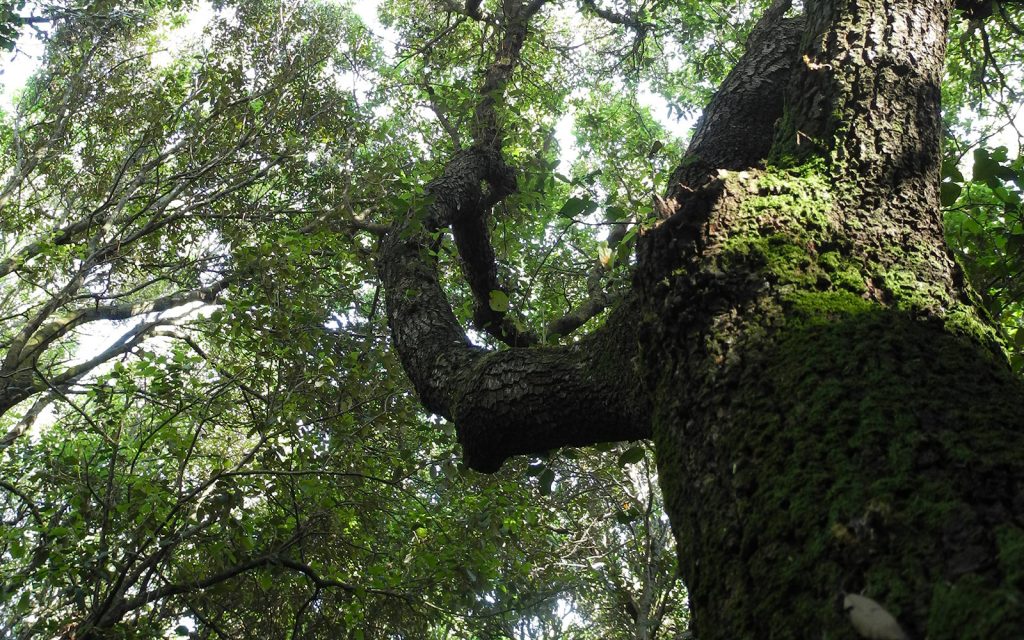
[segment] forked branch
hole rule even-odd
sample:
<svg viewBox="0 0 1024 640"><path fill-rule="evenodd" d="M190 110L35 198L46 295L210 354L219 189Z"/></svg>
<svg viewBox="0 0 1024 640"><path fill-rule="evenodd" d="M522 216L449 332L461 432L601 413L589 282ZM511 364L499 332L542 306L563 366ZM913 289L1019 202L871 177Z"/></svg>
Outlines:
<svg viewBox="0 0 1024 640"><path fill-rule="evenodd" d="M467 465L482 471L495 471L508 456L565 446L646 437L650 431L634 399L635 380L621 366L635 354L634 322L614 323L624 331L609 330L573 346L542 349L515 349L490 353L472 344L456 319L438 280L436 261L431 257L432 231L450 226L475 300L477 325L505 342L517 346L535 343L536 338L520 331L489 303L492 291L499 290L493 250L487 235L487 216L491 208L516 189L515 172L503 159L497 106L518 62L530 20L544 3L507 0L502 5L503 32L496 56L486 73L475 112L472 147L454 154L441 175L428 185L429 205L425 212L408 211L383 242L380 267L392 336L404 366L427 409L455 421Z"/></svg>

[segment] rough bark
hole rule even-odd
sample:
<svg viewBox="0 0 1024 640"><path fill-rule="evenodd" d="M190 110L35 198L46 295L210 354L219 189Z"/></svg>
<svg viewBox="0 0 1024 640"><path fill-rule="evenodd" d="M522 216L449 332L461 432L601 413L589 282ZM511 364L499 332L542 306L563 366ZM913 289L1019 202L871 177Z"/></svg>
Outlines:
<svg viewBox="0 0 1024 640"><path fill-rule="evenodd" d="M642 335L645 387L655 389L652 418L666 503L679 544L682 575L690 590L696 636L702 638L859 637L842 610L842 592L861 592L885 606L911 638L1014 638L1024 629L1024 528L1024 402L1020 382L1011 375L988 327L976 312L943 244L938 205L939 86L948 3L859 1L808 3L807 31L772 156L786 168L722 175L693 194L679 213L646 238L639 278L642 306L651 312Z"/></svg>
<svg viewBox="0 0 1024 640"><path fill-rule="evenodd" d="M404 364L428 409L454 419L470 465L488 471L515 453L654 432L664 496L679 545L682 576L689 587L697 638L858 638L843 609L843 592L863 593L891 612L909 638L1016 638L1024 626L1024 387L1010 372L991 328L978 312L942 240L938 196L940 80L950 0L817 0L800 20L782 18L790 3L777 1L752 34L747 51L707 111L670 185L671 216L640 239L634 293L595 335L571 347L484 352L470 345L447 305L430 261L421 259L423 241L392 232L382 264L393 334ZM623 371L635 371L640 382L622 383Z"/></svg>
<svg viewBox="0 0 1024 640"><path fill-rule="evenodd" d="M603 332L571 346L543 349L511 349L492 353L471 344L454 315L437 279L436 268L418 236L393 232L385 243L380 276L387 285L385 299L394 344L425 408L456 423L466 465L481 471L494 472L508 456L554 449L558 447L649 437L644 405L630 368L622 368L637 352L637 339L626 316L634 314L627 306L619 311L621 331Z"/></svg>
<svg viewBox="0 0 1024 640"><path fill-rule="evenodd" d="M745 53L727 77L710 103L705 109L695 129L685 156L673 173L669 181L666 201L677 208L692 191L705 184L721 170L738 170L755 166L770 153L776 120L783 116L783 98L794 64L805 21L802 17L785 19L785 14L791 4L787 2L773 2L752 30L745 47Z"/></svg>

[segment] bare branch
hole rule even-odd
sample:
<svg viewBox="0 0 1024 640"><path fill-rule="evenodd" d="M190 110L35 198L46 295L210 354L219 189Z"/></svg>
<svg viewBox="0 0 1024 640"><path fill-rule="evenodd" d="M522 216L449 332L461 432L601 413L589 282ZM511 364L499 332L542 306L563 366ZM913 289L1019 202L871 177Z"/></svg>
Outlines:
<svg viewBox="0 0 1024 640"><path fill-rule="evenodd" d="M432 112L434 113L442 127L451 139L456 150L462 149L462 140L457 128L452 125L443 107L436 101L436 94L432 86L428 83L424 83L424 88L429 98L429 102Z"/></svg>
<svg viewBox="0 0 1024 640"><path fill-rule="evenodd" d="M389 226L368 222L365 218L369 210L356 214L348 209L346 218L339 216L340 208L324 211L320 217L300 228L298 232L302 234L308 234L313 233L324 227L333 231L346 230L364 231L381 238L389 232Z"/></svg>
<svg viewBox="0 0 1024 640"><path fill-rule="evenodd" d="M547 323L545 331L548 336L568 336L591 319L595 317L605 310L611 301L611 297L605 291L595 291L591 296L561 317Z"/></svg>
<svg viewBox="0 0 1024 640"><path fill-rule="evenodd" d="M321 577L312 567L274 552L258 556L232 566L213 574L186 582L168 584L158 588L148 590L111 608L99 616L95 623L85 623L77 632L84 636L86 631L93 629L105 629L120 621L127 613L137 610L149 604L171 597L205 590L254 570L282 567L302 574L319 588L337 588L353 595L359 591L397 598L407 602L411 601L409 596L392 590L358 586L350 583Z"/></svg>
<svg viewBox="0 0 1024 640"><path fill-rule="evenodd" d="M13 368L15 362L23 362L40 354L43 349L78 326L99 320L115 321L128 319L147 314L164 312L193 302L214 303L221 291L225 290L231 282L231 278L224 278L210 285L190 291L176 293L145 302L99 305L73 310L41 327L22 345L12 344L11 351L18 349L16 359L9 365L5 362L5 368ZM166 319L158 324L167 323Z"/></svg>

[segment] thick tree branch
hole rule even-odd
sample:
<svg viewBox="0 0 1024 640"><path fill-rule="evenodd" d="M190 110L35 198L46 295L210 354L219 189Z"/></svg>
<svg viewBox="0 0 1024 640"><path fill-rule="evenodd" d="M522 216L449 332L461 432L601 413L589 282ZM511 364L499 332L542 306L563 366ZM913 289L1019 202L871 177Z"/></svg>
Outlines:
<svg viewBox="0 0 1024 640"><path fill-rule="evenodd" d="M383 243L380 269L393 339L404 366L427 410L455 421L467 465L482 471L494 471L510 455L543 451L556 447L646 437L649 433L644 405L636 399L637 381L632 375L631 359L636 353L635 323L627 303L596 336L567 347L539 349L515 349L490 353L471 344L460 326L438 282L435 264L424 257L430 240L423 234L411 233L409 227L397 227Z"/></svg>
<svg viewBox="0 0 1024 640"><path fill-rule="evenodd" d="M650 31L654 29L654 24L643 20L631 11L620 13L598 6L595 0L581 0L581 6L609 23L620 25L628 28L637 32L639 37L641 37Z"/></svg>
<svg viewBox="0 0 1024 640"><path fill-rule="evenodd" d="M916 287L945 291L949 298L942 306L947 307L963 294L958 292L956 268L946 246L940 209L938 185L942 159L939 134L942 130L941 91L947 40L944 35L952 4L946 0L918 0L911 5L900 3L869 3L870 10L838 0L821 0L807 5L807 25L802 44L801 61L787 90L787 116L775 144L778 154L796 162L808 158L827 158L829 178L835 182L856 184L858 188L839 194L847 221L865 231L849 230L850 253L859 255L878 274L897 267ZM906 220L914 220L915 240L905 246L892 245L877 231ZM871 296L882 303L900 296L901 285L876 287ZM849 64L854 59L871 60L870 64ZM933 16L934 20L920 20L921 15ZM929 219L920 218L927 211Z"/></svg>
<svg viewBox="0 0 1024 640"><path fill-rule="evenodd" d="M476 304L476 323L512 345L534 343L537 338L519 333L490 302L491 292L499 290L493 252L487 237L486 212L515 189L515 175L503 160L495 106L516 64L527 30L528 19L544 4L505 1L505 30L495 63L488 69L477 108L473 147L455 154L443 171L426 189L431 201L424 215L411 210L382 243L379 265L392 336L403 363L426 408L455 422L467 465L482 471L495 471L508 456L568 446L649 436L645 405L638 401L631 361L636 352L635 322L627 304L599 334L571 346L543 349L519 349L490 353L471 344L455 317L437 278L436 262L430 255L432 230L451 225ZM593 312L585 308L579 317Z"/></svg>
<svg viewBox="0 0 1024 640"><path fill-rule="evenodd" d="M787 82L798 59L798 49L804 25L803 18L785 19L784 15L790 6L790 0L777 0L760 18L748 38L744 54L728 75L700 118L683 160L675 170L670 180L665 201L670 216L693 190L705 184L721 169L738 170L755 166L767 156L772 146L777 121L782 117Z"/></svg>
<svg viewBox="0 0 1024 640"><path fill-rule="evenodd" d="M474 324L510 346L526 346L537 342L537 337L519 331L512 322L507 320L505 310L491 304L492 291L508 292L499 284L495 256L490 242L487 224L487 214L493 205L515 190L516 182L513 169L506 165L500 151L477 146L468 150L456 153L445 168L443 174L428 185L427 194L432 199L427 218L428 227L432 230L450 226L460 257L464 273L474 298Z"/></svg>
<svg viewBox="0 0 1024 640"><path fill-rule="evenodd" d="M508 291L498 282L495 255L489 237L488 221L491 207L516 190L515 171L505 163L502 153L502 137L497 106L518 64L531 19L545 4L545 0L534 0L527 5L520 0L504 0L502 30L494 61L489 65L479 91L480 99L475 107L472 131L474 146L468 152L455 154L446 167L443 175L428 186L428 192L443 203L442 215L432 217L442 225L450 225L466 278L474 297L474 322L477 327L510 346L525 346L539 342L535 335L520 331L506 316L506 309L492 303L492 292L499 291L507 295ZM487 192L481 192L480 184L490 185Z"/></svg>
<svg viewBox="0 0 1024 640"><path fill-rule="evenodd" d="M584 324L604 311L613 297L604 290L600 289L591 293L591 295L578 305L559 318L547 323L545 330L547 336L568 336Z"/></svg>

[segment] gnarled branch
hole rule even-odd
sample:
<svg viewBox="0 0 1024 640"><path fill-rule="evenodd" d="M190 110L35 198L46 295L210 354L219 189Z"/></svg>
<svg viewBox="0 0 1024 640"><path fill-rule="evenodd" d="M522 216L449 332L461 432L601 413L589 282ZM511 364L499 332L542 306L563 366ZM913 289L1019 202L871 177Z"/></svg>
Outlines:
<svg viewBox="0 0 1024 640"><path fill-rule="evenodd" d="M514 189L514 176L501 157L500 146L477 145L455 155L428 190L432 198L424 226L411 211L383 241L379 266L393 339L403 364L427 410L454 421L467 465L482 471L495 471L508 456L567 446L647 437L650 432L648 409L641 399L635 367L640 319L629 296L620 303L600 330L574 345L489 352L472 344L456 319L438 280L429 229L452 224L463 260L476 260L467 271L478 304L496 285L489 242L480 254L471 254L461 230L469 229L468 237L482 238L483 212ZM757 49L746 64L742 60L734 74L762 74L762 101L747 92L741 97L745 108L733 110L712 103L675 183L684 187L692 178L685 175L685 166L694 166L693 154L707 152L709 161L723 167L752 166L770 149L775 116L765 121L760 141L741 140L739 130L749 139L750 108L780 114L785 79L796 58L797 25L781 19L788 3L778 2L750 36ZM768 62L756 65L752 58L763 55L764 46L775 52ZM723 88L723 92L747 91L738 79ZM715 141L733 141L715 156ZM722 104L736 96L721 97Z"/></svg>

